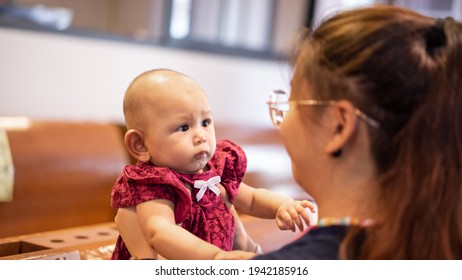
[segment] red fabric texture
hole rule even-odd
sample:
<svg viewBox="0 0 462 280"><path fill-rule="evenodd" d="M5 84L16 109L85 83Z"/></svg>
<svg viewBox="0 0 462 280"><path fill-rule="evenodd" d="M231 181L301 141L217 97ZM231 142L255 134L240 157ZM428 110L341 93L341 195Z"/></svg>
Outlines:
<svg viewBox="0 0 462 280"><path fill-rule="evenodd" d="M211 190L207 190L201 200L197 202L196 195L199 190L191 187L191 196L185 184L192 186L196 180L207 180L216 176L221 176L221 183L226 190L230 202L232 203L238 191L239 186L246 171L247 161L244 151L238 146L229 140L222 140L217 143L216 152L208 164L208 170L198 174L181 174L169 168L155 166L151 163L138 163L134 165L127 165L117 179L111 194L111 206L117 208L123 208L133 206L146 201L157 199L167 199L173 202L175 206L174 214L176 223L198 237L227 251L232 250L235 227L235 222L224 201ZM120 235L111 259L130 259L131 257Z"/></svg>

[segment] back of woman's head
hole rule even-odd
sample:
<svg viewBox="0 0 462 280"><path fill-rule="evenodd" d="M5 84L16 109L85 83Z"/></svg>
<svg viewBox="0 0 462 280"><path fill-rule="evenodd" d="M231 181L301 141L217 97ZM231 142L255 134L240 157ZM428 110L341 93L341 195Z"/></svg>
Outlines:
<svg viewBox="0 0 462 280"><path fill-rule="evenodd" d="M375 6L340 13L325 21L299 45L294 61L311 85L317 98L324 99L347 99L367 115L378 121L379 128L369 127L372 154L375 161L381 189L383 216L376 227L371 228L356 258L415 258L419 259L462 258L462 53L462 25L452 19L433 19L402 8L387 6Z"/></svg>

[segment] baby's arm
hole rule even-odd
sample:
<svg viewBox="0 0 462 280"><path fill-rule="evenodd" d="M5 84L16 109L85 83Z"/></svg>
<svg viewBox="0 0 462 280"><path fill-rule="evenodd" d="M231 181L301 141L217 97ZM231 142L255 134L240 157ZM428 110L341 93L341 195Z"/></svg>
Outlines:
<svg viewBox="0 0 462 280"><path fill-rule="evenodd" d="M230 201L226 189L220 184L217 186L220 190L220 194L221 198L225 203L230 212L234 216L235 224L235 230L233 244L233 250L242 250L250 252L254 252L258 254L262 254L260 246L254 242L252 238L248 234L242 223L241 219L234 206Z"/></svg>
<svg viewBox="0 0 462 280"><path fill-rule="evenodd" d="M281 230L285 230L289 229L295 232L295 224L301 231L304 228L302 218L308 226L310 223L310 216L305 210L306 207L310 209L314 214L315 210L315 205L307 200L295 201L291 198L266 189L260 188L256 189L249 186L244 183L241 183L236 197L234 203L237 209L242 212L247 214L261 218L276 219L277 225Z"/></svg>
<svg viewBox="0 0 462 280"><path fill-rule="evenodd" d="M194 235L183 228L175 224L174 213L174 206L172 202L168 200L159 199L144 202L136 206L136 210L141 229L144 233L149 244L155 251L167 259L213 259L220 255L223 251L218 247L203 240ZM233 258L250 258L254 256L253 253L238 251L232 252Z"/></svg>
<svg viewBox="0 0 462 280"><path fill-rule="evenodd" d="M233 245L233 250L242 250L250 252L254 252L258 254L262 254L262 250L260 246L253 240L247 232L238 214L233 205L231 205L230 211L233 215L235 220L235 225L236 223Z"/></svg>
<svg viewBox="0 0 462 280"><path fill-rule="evenodd" d="M137 213L136 212L135 207L131 207L127 208L122 208L118 209L115 219L116 225L119 232L133 259L158 259L159 257L157 253L153 250L145 238L138 221Z"/></svg>

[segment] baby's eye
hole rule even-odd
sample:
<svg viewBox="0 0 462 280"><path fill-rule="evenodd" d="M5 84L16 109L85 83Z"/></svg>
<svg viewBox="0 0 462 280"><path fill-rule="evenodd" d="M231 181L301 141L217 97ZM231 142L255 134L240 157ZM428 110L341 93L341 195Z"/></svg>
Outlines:
<svg viewBox="0 0 462 280"><path fill-rule="evenodd" d="M202 121L202 125L203 127L207 127L211 124L212 120L211 119L207 119Z"/></svg>
<svg viewBox="0 0 462 280"><path fill-rule="evenodd" d="M185 132L189 130L189 126L187 125L182 125L176 130L183 132Z"/></svg>

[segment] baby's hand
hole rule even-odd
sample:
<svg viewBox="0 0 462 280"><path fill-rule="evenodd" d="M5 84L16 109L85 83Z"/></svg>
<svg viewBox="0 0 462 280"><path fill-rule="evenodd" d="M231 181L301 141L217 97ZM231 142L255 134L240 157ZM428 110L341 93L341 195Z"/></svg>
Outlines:
<svg viewBox="0 0 462 280"><path fill-rule="evenodd" d="M254 258L256 255L256 253L238 250L233 250L235 251L223 251L215 255L214 259L217 260L244 260Z"/></svg>
<svg viewBox="0 0 462 280"><path fill-rule="evenodd" d="M305 210L305 208L309 208L313 214L316 212L316 208L313 203L307 200L298 200L294 201L290 200L283 203L279 208L276 215L276 222L280 230L290 230L294 232L296 231L295 225L299 228L300 232L304 230L304 226L302 220L303 219L308 226L311 224L309 214Z"/></svg>

